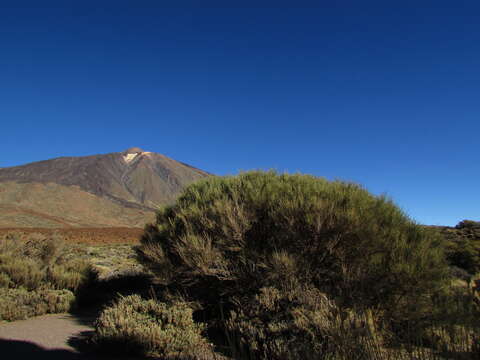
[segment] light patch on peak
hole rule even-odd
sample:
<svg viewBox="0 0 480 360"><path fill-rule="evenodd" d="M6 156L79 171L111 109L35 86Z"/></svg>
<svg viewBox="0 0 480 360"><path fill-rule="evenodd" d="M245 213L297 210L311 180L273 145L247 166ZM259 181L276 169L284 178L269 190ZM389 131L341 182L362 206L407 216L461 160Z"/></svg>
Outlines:
<svg viewBox="0 0 480 360"><path fill-rule="evenodd" d="M123 156L123 158L126 163L129 163L137 157L138 153L128 153Z"/></svg>

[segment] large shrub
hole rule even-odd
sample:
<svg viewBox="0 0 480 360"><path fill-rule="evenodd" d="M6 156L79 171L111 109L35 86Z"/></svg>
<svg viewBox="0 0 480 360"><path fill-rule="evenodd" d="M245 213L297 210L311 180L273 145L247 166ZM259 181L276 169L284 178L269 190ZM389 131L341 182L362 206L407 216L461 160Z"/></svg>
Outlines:
<svg viewBox="0 0 480 360"><path fill-rule="evenodd" d="M372 195L358 185L339 181L330 182L324 179L303 175L280 175L274 172L248 172L235 177L212 177L189 186L174 204L159 211L156 223L147 227L138 251L139 257L170 290L199 303L203 310L199 316L226 329L226 321L236 314L240 316L240 308L251 309L254 313L241 315L243 319L255 317L255 305L264 289L276 289L288 299L293 315L296 299L306 297L298 294L299 289L309 289L324 294L340 308L361 310L372 309L380 316L400 324L407 319L421 319L431 304L431 297L445 285L448 269L440 239L437 234L417 225L386 197ZM291 329L282 333L288 338L296 332ZM258 327L270 326L256 322ZM328 330L317 329L321 334Z"/></svg>

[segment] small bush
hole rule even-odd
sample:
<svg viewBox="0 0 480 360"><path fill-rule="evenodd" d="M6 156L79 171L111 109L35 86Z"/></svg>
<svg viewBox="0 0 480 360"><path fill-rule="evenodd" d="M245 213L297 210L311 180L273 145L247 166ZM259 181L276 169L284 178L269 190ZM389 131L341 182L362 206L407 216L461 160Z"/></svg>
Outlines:
<svg viewBox="0 0 480 360"><path fill-rule="evenodd" d="M120 298L113 306L105 309L95 323L95 333L93 340L96 344L108 350L125 354L156 356L165 359L213 359L212 347L202 336L203 327L193 322L191 309L184 303L177 303L169 305L151 300L143 300L138 294Z"/></svg>
<svg viewBox="0 0 480 360"><path fill-rule="evenodd" d="M33 291L22 288L9 289L7 288L0 288L0 320L10 321L24 319L32 316L36 316L51 313L60 313L69 311L73 305L75 298L74 294L70 291L66 290L50 290L46 289Z"/></svg>
<svg viewBox="0 0 480 360"><path fill-rule="evenodd" d="M76 291L87 282L93 271L91 266L88 262L82 261L77 261L73 260L65 264L59 265L53 265L46 269L46 281L51 284L51 286L57 289L68 289L74 291Z"/></svg>
<svg viewBox="0 0 480 360"><path fill-rule="evenodd" d="M24 255L6 254L4 253L0 255L0 272L2 273L10 279L10 286L15 287L24 287L31 290L38 288L45 284L45 272L33 259L25 258Z"/></svg>

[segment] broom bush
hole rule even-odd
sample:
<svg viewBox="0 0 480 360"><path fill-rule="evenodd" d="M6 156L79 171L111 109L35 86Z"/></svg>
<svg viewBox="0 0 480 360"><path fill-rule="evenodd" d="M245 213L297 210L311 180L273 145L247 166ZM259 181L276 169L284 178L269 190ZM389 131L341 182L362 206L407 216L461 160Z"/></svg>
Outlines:
<svg viewBox="0 0 480 360"><path fill-rule="evenodd" d="M421 326L434 307L434 299L448 292L450 277L441 238L436 232L420 227L387 197L373 195L357 184L339 181L331 181L307 175L292 175L256 171L230 177L211 177L189 186L173 205L165 207L158 212L156 223L147 226L137 253L141 262L149 267L156 277L170 292L197 304L201 310L195 313L196 319L206 322L217 343L229 344L231 355L240 349L244 354L246 348L250 358L275 359L292 359L309 352L315 354L322 349L339 349L334 344L340 332L332 328L339 320L325 318L325 305L338 310L341 317L348 313L371 314L372 323L385 334L394 334L376 343L391 341L393 337L400 339L403 331ZM310 297L320 301L307 302Z"/></svg>

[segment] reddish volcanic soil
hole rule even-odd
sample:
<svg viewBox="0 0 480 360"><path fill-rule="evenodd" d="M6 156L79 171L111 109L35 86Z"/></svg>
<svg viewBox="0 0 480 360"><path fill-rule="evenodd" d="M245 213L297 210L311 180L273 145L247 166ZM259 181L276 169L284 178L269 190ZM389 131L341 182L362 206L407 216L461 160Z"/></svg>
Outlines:
<svg viewBox="0 0 480 360"><path fill-rule="evenodd" d="M127 228L115 227L113 228L0 228L0 237L13 232L26 236L33 233L39 233L48 236L55 234L58 234L68 242L72 243L91 244L134 244L138 242L144 230L140 228Z"/></svg>

